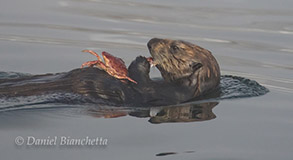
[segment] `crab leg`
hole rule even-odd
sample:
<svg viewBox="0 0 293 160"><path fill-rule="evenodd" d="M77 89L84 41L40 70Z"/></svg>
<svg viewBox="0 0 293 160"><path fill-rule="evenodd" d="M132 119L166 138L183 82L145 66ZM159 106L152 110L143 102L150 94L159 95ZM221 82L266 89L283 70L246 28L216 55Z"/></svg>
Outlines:
<svg viewBox="0 0 293 160"><path fill-rule="evenodd" d="M86 52L91 54L95 56L96 56L99 61L102 61L101 57L95 52L91 50L82 50L82 52Z"/></svg>
<svg viewBox="0 0 293 160"><path fill-rule="evenodd" d="M83 68L85 66L93 67L94 66L98 66L98 68L100 68L104 70L108 69L107 68L107 66L102 62L98 60L94 61L89 61L82 64L81 68Z"/></svg>
<svg viewBox="0 0 293 160"><path fill-rule="evenodd" d="M82 68L86 66L93 67L95 64L96 66L97 61L89 61L84 63L81 65L81 69Z"/></svg>
<svg viewBox="0 0 293 160"><path fill-rule="evenodd" d="M128 80L136 84L138 83L132 79L128 77L127 76L127 80Z"/></svg>
<svg viewBox="0 0 293 160"><path fill-rule="evenodd" d="M149 63L151 66L152 67L156 66L156 65L152 57L147 57L149 58L146 58Z"/></svg>
<svg viewBox="0 0 293 160"><path fill-rule="evenodd" d="M82 52L86 52L91 54L97 57L98 60L94 61L89 61L82 64L81 68L84 68L82 67L87 66L92 67L96 65L97 66L103 69L104 69L108 68L106 66L102 61L101 57L95 52L91 50L82 50Z"/></svg>

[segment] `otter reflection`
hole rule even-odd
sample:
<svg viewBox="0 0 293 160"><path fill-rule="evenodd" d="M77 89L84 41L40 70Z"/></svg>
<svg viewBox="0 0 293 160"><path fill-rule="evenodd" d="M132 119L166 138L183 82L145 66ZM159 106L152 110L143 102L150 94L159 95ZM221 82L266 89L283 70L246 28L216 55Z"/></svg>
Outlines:
<svg viewBox="0 0 293 160"><path fill-rule="evenodd" d="M180 106L164 108L151 117L149 121L151 123L163 123L182 122L186 122L205 121L210 120L216 118L216 116L212 111L212 109L219 103L215 102L210 102L208 103L203 103L201 104Z"/></svg>
<svg viewBox="0 0 293 160"><path fill-rule="evenodd" d="M210 120L216 118L216 116L212 111L212 109L220 102L205 102L207 103L193 104L185 104L174 106L151 107L149 108L136 108L134 111L133 108L130 110L118 108L94 108L88 109L87 114L88 114L94 117L100 118L104 117L105 118L115 118L129 115L132 116L142 118L150 117L149 122L154 124L165 123L186 122L190 122L205 121Z"/></svg>

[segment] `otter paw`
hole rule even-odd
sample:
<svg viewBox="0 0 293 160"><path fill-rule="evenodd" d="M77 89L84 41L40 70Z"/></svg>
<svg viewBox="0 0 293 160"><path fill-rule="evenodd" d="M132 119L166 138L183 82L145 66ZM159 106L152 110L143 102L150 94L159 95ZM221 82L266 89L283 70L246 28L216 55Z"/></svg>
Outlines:
<svg viewBox="0 0 293 160"><path fill-rule="evenodd" d="M130 65L128 68L128 72L130 77L139 83L149 81L150 64L147 59L147 58L142 56L138 56Z"/></svg>
<svg viewBox="0 0 293 160"><path fill-rule="evenodd" d="M140 63L149 64L149 62L146 57L142 56L137 56L139 57L136 57L135 61L138 63Z"/></svg>
<svg viewBox="0 0 293 160"><path fill-rule="evenodd" d="M150 64L146 57L140 56L136 57L136 59L131 63L130 67L132 66L141 71L148 71L150 67Z"/></svg>

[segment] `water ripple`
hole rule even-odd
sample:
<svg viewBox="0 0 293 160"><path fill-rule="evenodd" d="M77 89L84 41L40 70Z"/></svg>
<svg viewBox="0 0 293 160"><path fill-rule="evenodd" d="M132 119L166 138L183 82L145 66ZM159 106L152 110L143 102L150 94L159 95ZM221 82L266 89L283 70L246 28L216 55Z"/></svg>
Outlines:
<svg viewBox="0 0 293 160"><path fill-rule="evenodd" d="M140 45L136 43L130 44L129 41L127 43L117 42L101 41L95 40L97 41L89 40L78 40L66 39L58 38L40 37L34 36L14 35L10 35L0 34L0 40L7 41L21 42L30 43L50 44L53 45L65 45L74 46L89 47L96 46L111 47L122 48L120 47L127 48L145 48L145 46Z"/></svg>

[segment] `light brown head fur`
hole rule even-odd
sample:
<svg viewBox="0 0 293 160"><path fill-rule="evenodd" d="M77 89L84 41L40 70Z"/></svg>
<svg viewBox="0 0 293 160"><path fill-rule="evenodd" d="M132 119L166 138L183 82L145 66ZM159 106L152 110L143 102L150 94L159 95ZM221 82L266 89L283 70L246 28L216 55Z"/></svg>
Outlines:
<svg viewBox="0 0 293 160"><path fill-rule="evenodd" d="M192 86L196 86L197 90L201 93L216 87L219 83L220 79L220 71L219 66L216 60L210 51L191 43L179 40L162 39L154 38L148 42L148 47L151 55L152 55L154 63L160 71L165 81L173 83L173 82L178 83L182 85Z"/></svg>

